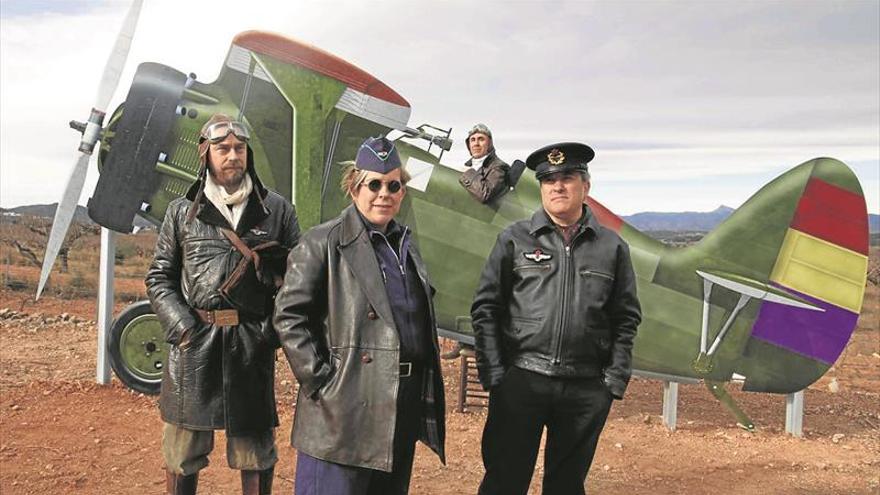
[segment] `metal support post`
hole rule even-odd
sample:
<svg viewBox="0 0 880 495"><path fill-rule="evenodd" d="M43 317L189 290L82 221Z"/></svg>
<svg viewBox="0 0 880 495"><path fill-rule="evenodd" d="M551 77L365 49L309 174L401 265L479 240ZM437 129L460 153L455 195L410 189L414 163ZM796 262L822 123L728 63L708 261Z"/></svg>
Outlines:
<svg viewBox="0 0 880 495"><path fill-rule="evenodd" d="M662 418L663 422L670 431L675 431L677 422L678 382L670 381L663 381L663 391L662 414Z"/></svg>
<svg viewBox="0 0 880 495"><path fill-rule="evenodd" d="M804 399L804 390L800 391L786 395L786 425L785 427L786 433L796 437L803 437L803 421Z"/></svg>
<svg viewBox="0 0 880 495"><path fill-rule="evenodd" d="M107 352L107 338L112 324L114 299L115 231L101 227L101 243L99 269L99 279L97 308L98 313L97 317L98 325L97 352L96 381L100 384L109 384L111 379L111 369Z"/></svg>

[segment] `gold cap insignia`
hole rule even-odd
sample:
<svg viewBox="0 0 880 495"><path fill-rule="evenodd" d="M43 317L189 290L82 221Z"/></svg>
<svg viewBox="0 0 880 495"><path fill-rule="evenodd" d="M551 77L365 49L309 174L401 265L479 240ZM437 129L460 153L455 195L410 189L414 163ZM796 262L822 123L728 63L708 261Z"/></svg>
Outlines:
<svg viewBox="0 0 880 495"><path fill-rule="evenodd" d="M555 165L560 165L565 162L565 156L562 152L557 149L553 149L547 156L548 162L552 165L557 166Z"/></svg>

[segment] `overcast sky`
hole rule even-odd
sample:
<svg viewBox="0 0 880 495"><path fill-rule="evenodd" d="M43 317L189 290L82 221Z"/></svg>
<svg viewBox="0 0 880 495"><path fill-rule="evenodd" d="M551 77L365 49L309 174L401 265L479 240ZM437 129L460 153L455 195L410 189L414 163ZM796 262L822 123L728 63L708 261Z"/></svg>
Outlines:
<svg viewBox="0 0 880 495"><path fill-rule="evenodd" d="M443 161L458 165L468 157L462 140L473 123L484 122L493 130L499 154L509 162L551 142L573 140L589 143L598 153L592 166L593 196L621 215L644 211L709 211L722 204L737 208L762 185L788 169L814 157L829 156L845 161L859 176L872 214L880 208L880 1L771 1L447 2L378 1L194 2L146 0L123 78L110 106L112 111L125 97L138 62L161 62L210 83L216 77L234 34L249 29L274 31L315 45L354 63L395 89L412 104L411 127L423 123L452 128L456 145ZM0 206L58 202L80 137L66 125L70 119L87 120L103 67L129 2L125 0L60 1L0 0ZM81 203L89 197L98 173L93 163Z"/></svg>

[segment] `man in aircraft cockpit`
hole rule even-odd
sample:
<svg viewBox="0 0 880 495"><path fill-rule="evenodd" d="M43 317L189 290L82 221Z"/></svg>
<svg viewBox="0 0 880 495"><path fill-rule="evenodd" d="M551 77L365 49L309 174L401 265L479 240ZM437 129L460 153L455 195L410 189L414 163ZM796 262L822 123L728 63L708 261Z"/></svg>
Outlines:
<svg viewBox="0 0 880 495"><path fill-rule="evenodd" d="M466 144L471 157L464 165L468 168L459 178L460 183L476 200L482 203L488 203L506 191L509 187L508 178L510 167L497 156L493 143L492 133L485 124L480 123L475 125L469 132L466 140Z"/></svg>

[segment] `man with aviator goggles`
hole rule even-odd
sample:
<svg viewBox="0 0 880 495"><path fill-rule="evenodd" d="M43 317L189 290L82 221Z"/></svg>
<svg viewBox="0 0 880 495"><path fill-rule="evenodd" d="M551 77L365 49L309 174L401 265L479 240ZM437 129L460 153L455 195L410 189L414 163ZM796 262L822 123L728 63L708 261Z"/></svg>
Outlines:
<svg viewBox="0 0 880 495"><path fill-rule="evenodd" d="M238 139L244 142L248 142L250 135L246 127L242 122L236 121L222 121L213 124L207 127L202 134L202 138L209 141L212 145L224 140L231 133Z"/></svg>

